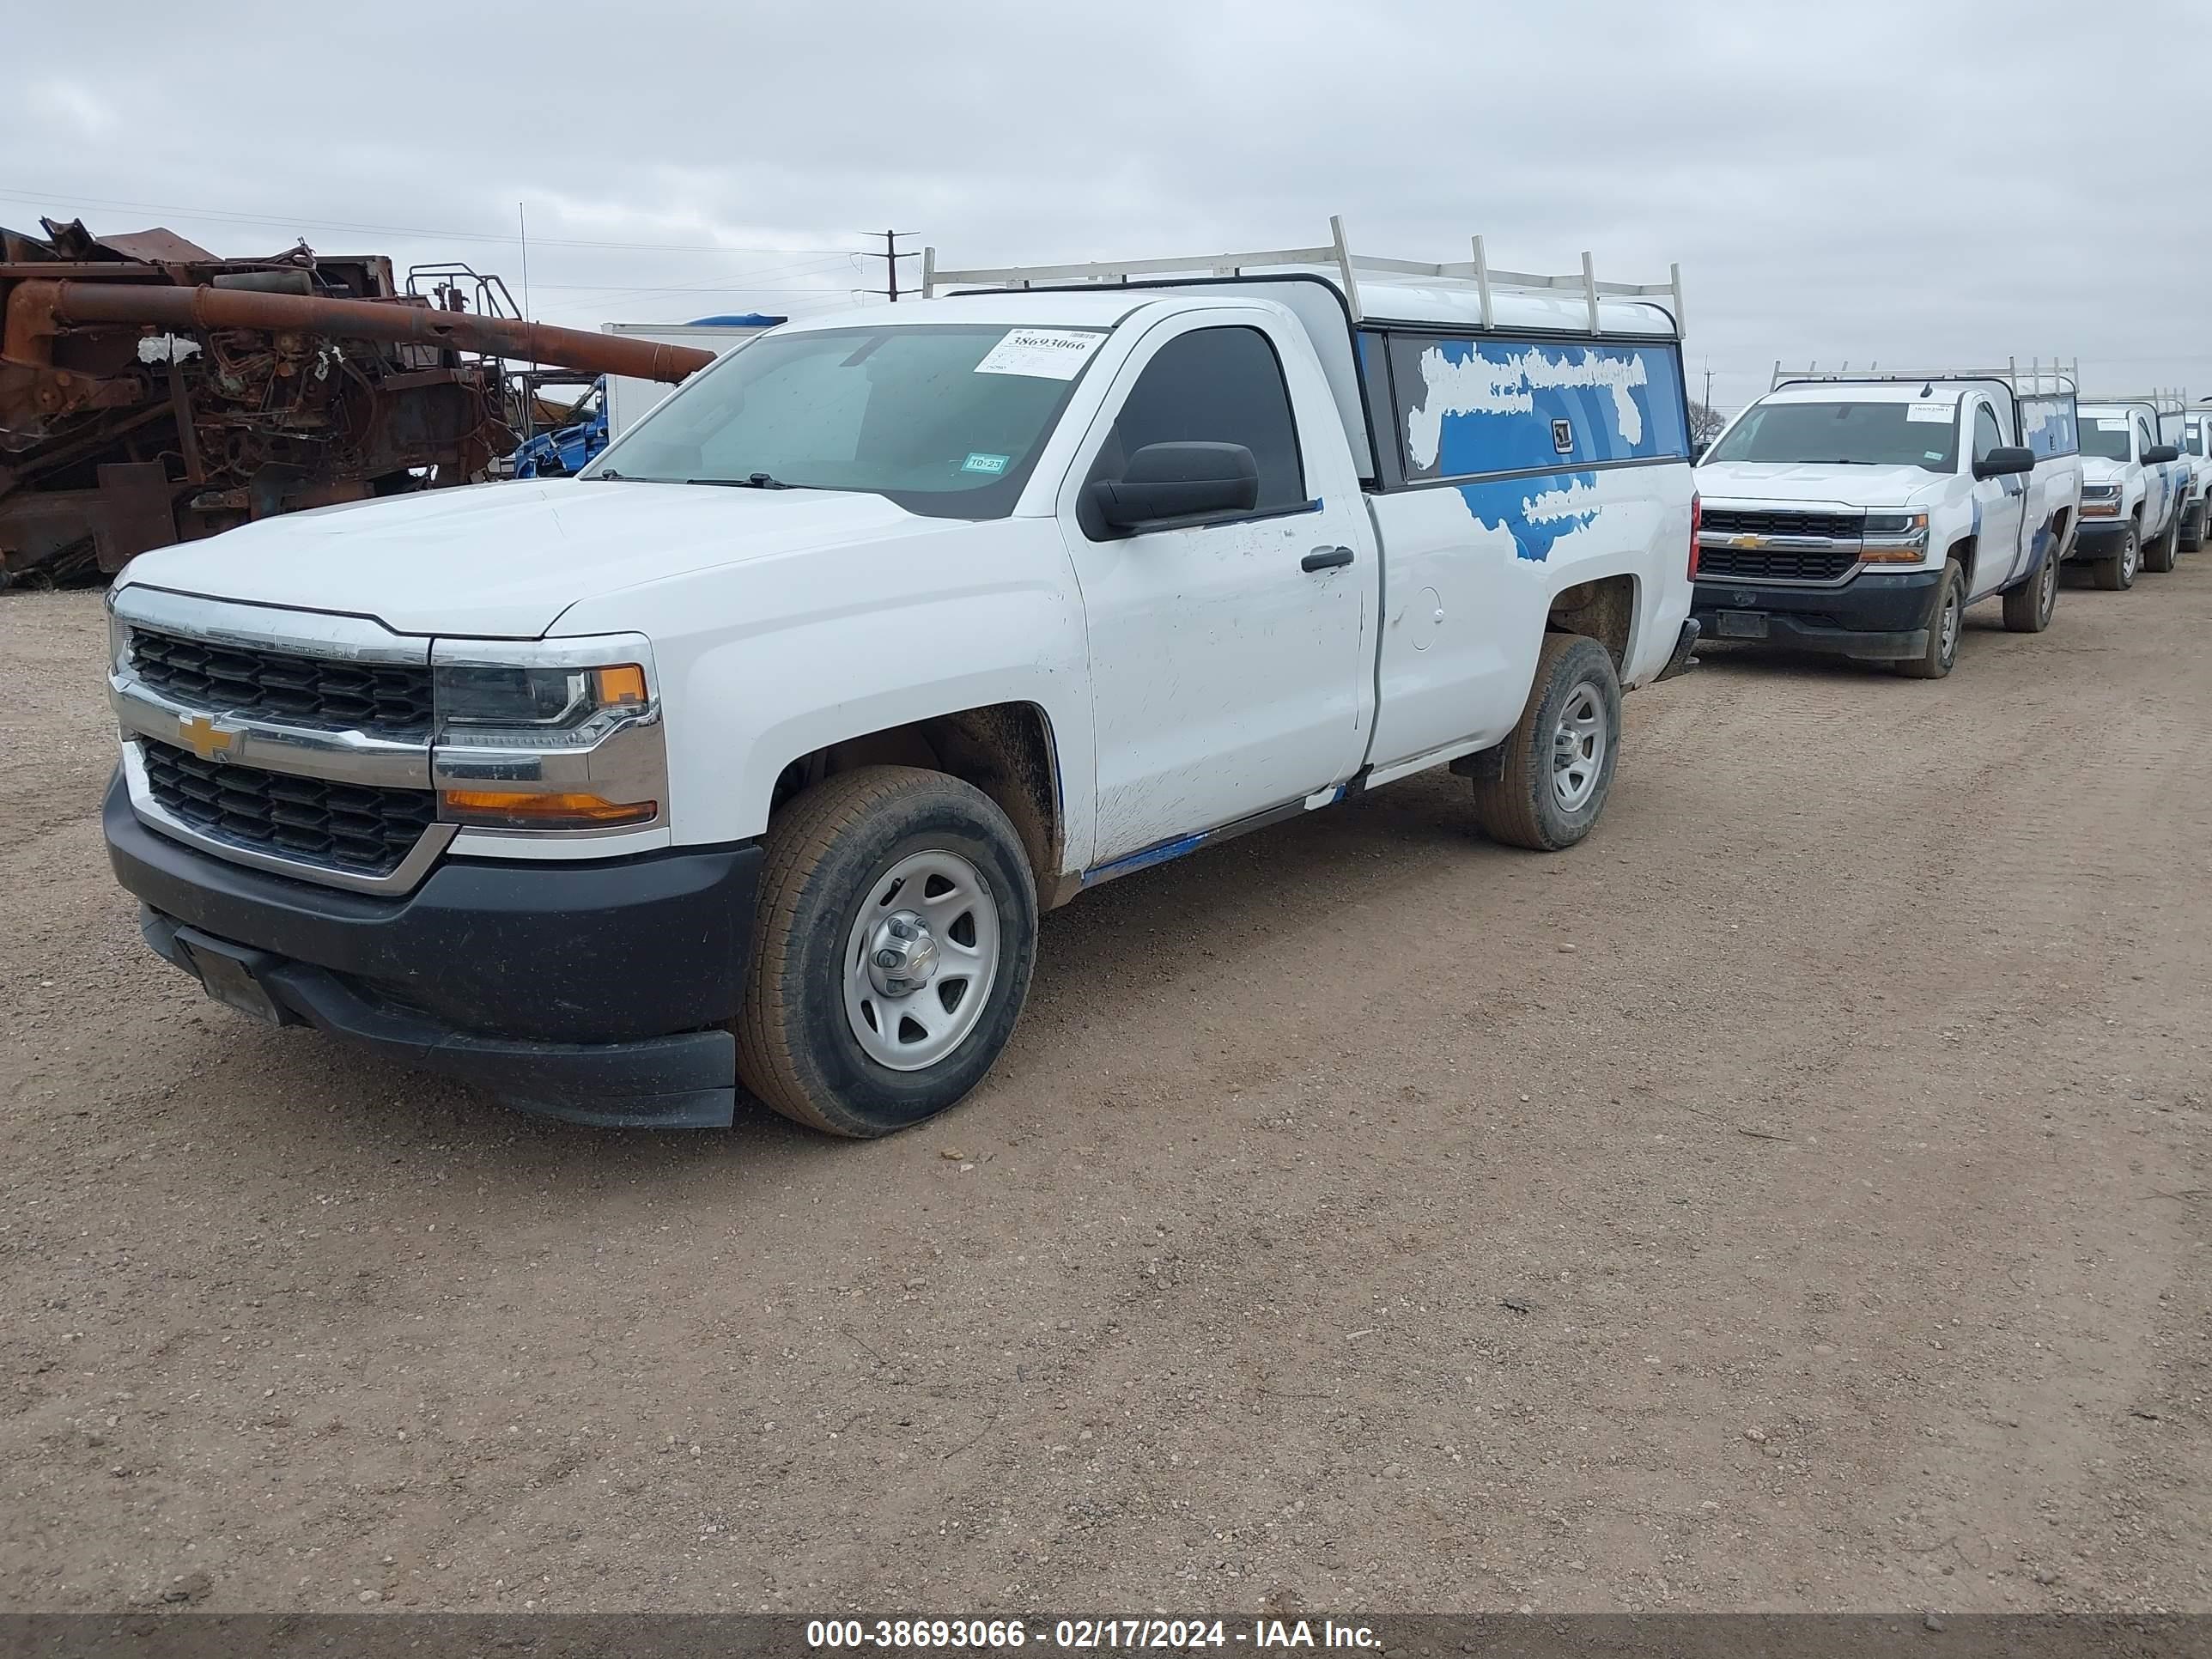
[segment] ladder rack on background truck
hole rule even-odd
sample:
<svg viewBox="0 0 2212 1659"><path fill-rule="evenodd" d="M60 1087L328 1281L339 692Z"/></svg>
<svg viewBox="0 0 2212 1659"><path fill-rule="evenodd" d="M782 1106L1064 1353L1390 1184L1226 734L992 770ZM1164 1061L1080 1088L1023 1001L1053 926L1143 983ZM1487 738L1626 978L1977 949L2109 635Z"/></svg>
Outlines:
<svg viewBox="0 0 2212 1659"><path fill-rule="evenodd" d="M2185 414L2189 407L2185 390L2168 387L2154 389L2148 392L2126 393L2082 398L2083 402L2096 404L2137 404L2148 405L2160 416Z"/></svg>
<svg viewBox="0 0 2212 1659"><path fill-rule="evenodd" d="M2078 392L2078 359L2069 363L2054 358L2048 365L2034 358L2024 370L2014 358L2001 368L1916 369L1882 368L1871 363L1863 370L1852 370L1847 362L1834 370L1809 366L1802 370L1787 369L1777 360L1771 390L1792 383L1822 382L1999 381L2019 396L2049 396Z"/></svg>
<svg viewBox="0 0 2212 1659"><path fill-rule="evenodd" d="M1320 270L1333 272L1355 323L1363 318L1358 284L1361 275L1474 288L1480 298L1483 328L1493 328L1492 293L1580 294L1587 302L1590 333L1600 334L1600 299L1668 300L1677 337L1683 332L1684 308L1680 264L1671 264L1669 282L1654 285L1598 280L1590 252L1583 253L1581 271L1557 276L1496 270L1488 264L1483 236L1474 236L1471 260L1446 263L1412 261L1354 253L1348 245L1340 216L1331 216L1331 243L1318 246L1066 264L950 270L938 268L934 247L924 248L921 289L924 298L947 284L1003 289L1093 283L1102 286L1128 285L1174 277L1235 278L1266 270Z"/></svg>

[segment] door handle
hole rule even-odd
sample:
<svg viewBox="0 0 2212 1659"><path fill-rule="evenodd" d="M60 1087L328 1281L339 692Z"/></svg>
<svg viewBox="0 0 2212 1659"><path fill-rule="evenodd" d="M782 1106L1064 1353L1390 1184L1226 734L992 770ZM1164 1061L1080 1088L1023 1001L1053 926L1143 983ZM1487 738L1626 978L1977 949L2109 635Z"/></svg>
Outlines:
<svg viewBox="0 0 2212 1659"><path fill-rule="evenodd" d="M1308 574L1346 566L1353 562L1355 555L1352 548L1345 546L1316 548L1301 560L1301 569Z"/></svg>

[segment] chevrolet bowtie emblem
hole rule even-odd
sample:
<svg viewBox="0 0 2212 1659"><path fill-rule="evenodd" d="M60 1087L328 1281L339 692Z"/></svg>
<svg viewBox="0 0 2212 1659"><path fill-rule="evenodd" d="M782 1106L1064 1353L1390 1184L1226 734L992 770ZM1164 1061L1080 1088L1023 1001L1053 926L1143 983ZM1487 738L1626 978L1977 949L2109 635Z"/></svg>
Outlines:
<svg viewBox="0 0 2212 1659"><path fill-rule="evenodd" d="M1757 549L1762 545L1762 538L1751 534L1741 534L1732 538L1729 543L1730 547L1739 549Z"/></svg>
<svg viewBox="0 0 2212 1659"><path fill-rule="evenodd" d="M218 730L213 720L202 716L193 716L179 720L179 737L202 760L212 760L232 748L235 741L235 734Z"/></svg>

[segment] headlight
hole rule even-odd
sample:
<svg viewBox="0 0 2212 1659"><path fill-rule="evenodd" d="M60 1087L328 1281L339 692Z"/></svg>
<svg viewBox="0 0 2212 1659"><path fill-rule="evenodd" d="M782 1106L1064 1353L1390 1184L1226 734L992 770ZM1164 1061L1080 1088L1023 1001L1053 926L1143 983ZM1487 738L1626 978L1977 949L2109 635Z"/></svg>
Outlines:
<svg viewBox="0 0 2212 1659"><path fill-rule="evenodd" d="M1895 538L1917 533L1924 538L1928 525L1928 515L1924 514L1869 514L1865 519L1863 527L1864 534L1869 537Z"/></svg>
<svg viewBox="0 0 2212 1659"><path fill-rule="evenodd" d="M2081 493L2085 499L2112 500L2117 499L2120 493L2120 486L2117 484L2101 484L2098 485L2085 485Z"/></svg>
<svg viewBox="0 0 2212 1659"><path fill-rule="evenodd" d="M661 821L666 797L665 753L650 648L641 636L620 636L526 644L439 641L431 652L437 730L432 763L443 819L491 829L570 832L641 828Z"/></svg>
<svg viewBox="0 0 2212 1659"><path fill-rule="evenodd" d="M550 738L568 744L594 738L610 717L641 708L647 701L645 673L641 665L626 664L590 668L536 668L508 665L448 665L434 670L434 697L441 723L456 740L475 741L475 727L498 732L527 732L535 741Z"/></svg>
<svg viewBox="0 0 2212 1659"><path fill-rule="evenodd" d="M1869 514L1863 522L1861 562L1917 564L1924 558L1929 538L1929 519L1926 514Z"/></svg>

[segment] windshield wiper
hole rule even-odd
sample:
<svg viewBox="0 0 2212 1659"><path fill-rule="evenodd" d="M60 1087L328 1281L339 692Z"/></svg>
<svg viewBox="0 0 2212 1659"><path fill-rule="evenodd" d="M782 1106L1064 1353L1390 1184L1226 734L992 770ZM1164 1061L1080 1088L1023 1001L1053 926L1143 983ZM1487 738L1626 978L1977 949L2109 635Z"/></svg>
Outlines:
<svg viewBox="0 0 2212 1659"><path fill-rule="evenodd" d="M690 478L684 481L687 484L769 489L788 489L795 487L776 479L767 472L755 472L744 478Z"/></svg>

